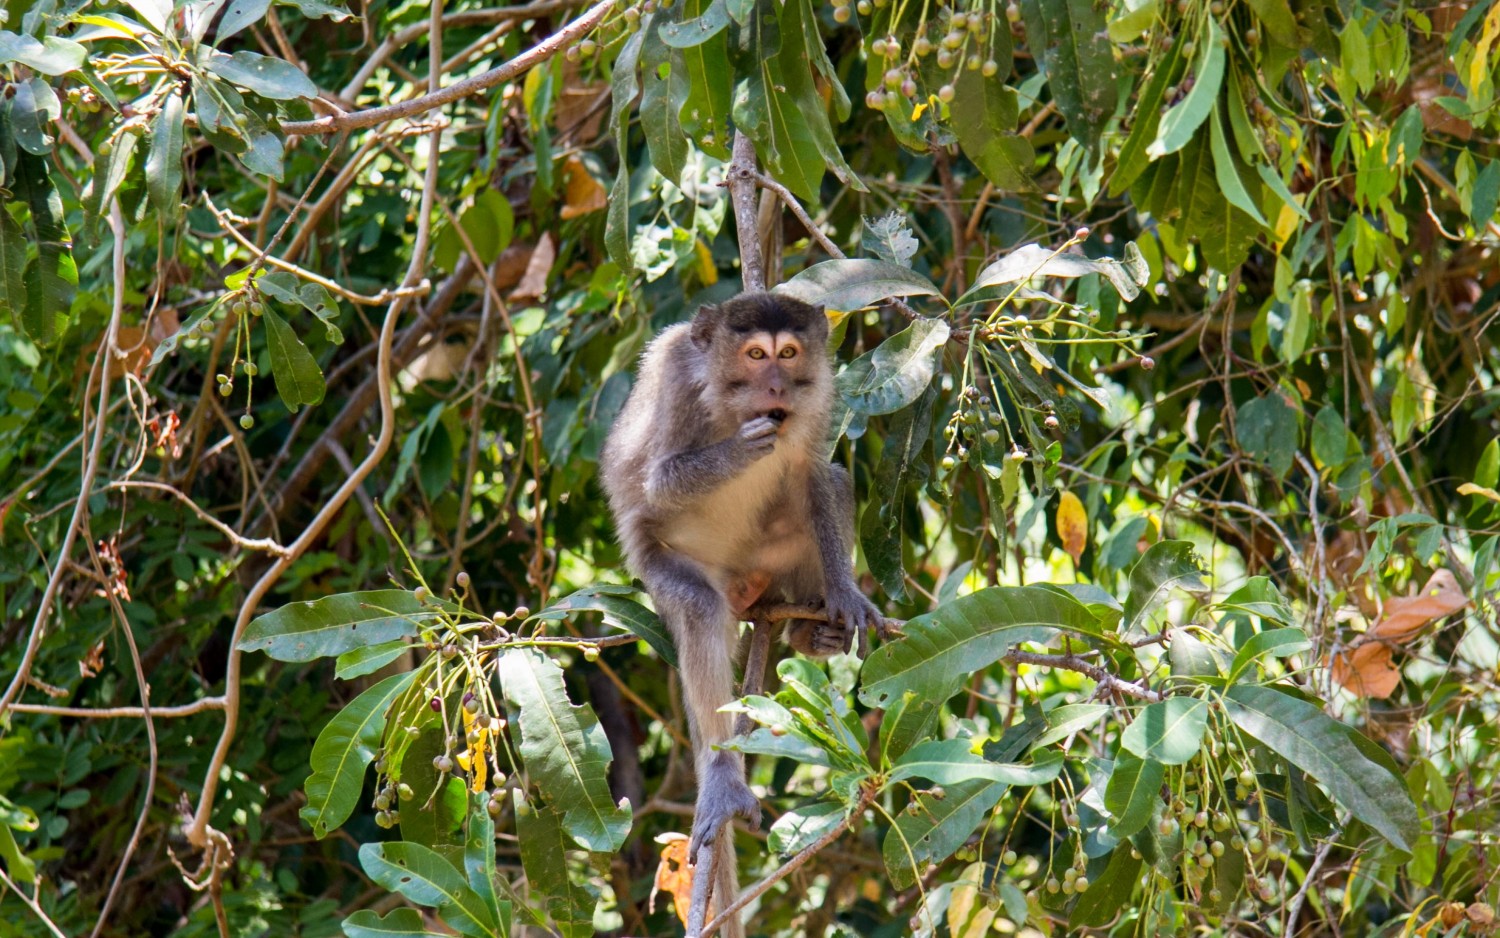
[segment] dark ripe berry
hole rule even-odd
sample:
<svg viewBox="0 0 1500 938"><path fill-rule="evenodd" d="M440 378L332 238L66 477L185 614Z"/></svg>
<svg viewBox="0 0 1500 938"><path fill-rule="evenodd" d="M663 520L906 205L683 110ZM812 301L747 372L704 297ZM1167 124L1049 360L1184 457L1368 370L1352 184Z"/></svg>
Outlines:
<svg viewBox="0 0 1500 938"><path fill-rule="evenodd" d="M442 706L441 701L439 697L433 696L430 701L429 704L433 712L441 712Z"/></svg>

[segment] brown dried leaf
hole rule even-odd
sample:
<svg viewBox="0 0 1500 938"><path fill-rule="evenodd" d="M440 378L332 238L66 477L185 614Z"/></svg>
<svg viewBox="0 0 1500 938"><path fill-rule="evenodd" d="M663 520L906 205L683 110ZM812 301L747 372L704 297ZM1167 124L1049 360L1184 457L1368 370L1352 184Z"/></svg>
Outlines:
<svg viewBox="0 0 1500 938"><path fill-rule="evenodd" d="M1468 600L1451 571L1441 568L1435 571L1419 593L1413 596L1391 598L1385 602L1383 616L1368 632L1371 637L1403 644L1412 640L1418 631L1432 621L1452 614L1467 606Z"/></svg>
<svg viewBox="0 0 1500 938"><path fill-rule="evenodd" d="M675 911L683 925L687 926L687 919L691 904L693 871L688 862L689 837L679 834L669 834L658 838L659 842L664 841L649 903L653 910L656 894L663 890L672 895Z"/></svg>
<svg viewBox="0 0 1500 938"><path fill-rule="evenodd" d="M1379 641L1371 641L1348 650L1341 651L1332 658L1331 665L1332 677L1340 684L1355 693L1363 696L1383 699L1389 697L1400 683L1400 671L1395 667L1391 647Z"/></svg>
<svg viewBox="0 0 1500 938"><path fill-rule="evenodd" d="M607 194L604 186L593 177L579 158L571 156L564 165L563 172L565 183L564 195L565 203L560 211L561 218L567 220L604 209L607 204Z"/></svg>
<svg viewBox="0 0 1500 938"><path fill-rule="evenodd" d="M556 247L550 232L544 232L539 240L529 259L526 269L519 283L511 293L509 298L514 301L523 301L540 299L546 291L548 275L556 257Z"/></svg>
<svg viewBox="0 0 1500 938"><path fill-rule="evenodd" d="M1056 526L1065 551L1069 554L1076 567L1087 544L1087 518L1086 511L1080 499L1071 492L1063 491L1060 497L1056 514Z"/></svg>

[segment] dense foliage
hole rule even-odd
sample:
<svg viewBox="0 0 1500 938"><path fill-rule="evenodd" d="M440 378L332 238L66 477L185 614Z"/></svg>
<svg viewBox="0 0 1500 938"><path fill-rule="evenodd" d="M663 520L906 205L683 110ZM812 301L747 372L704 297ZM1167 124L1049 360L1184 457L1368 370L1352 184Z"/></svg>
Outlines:
<svg viewBox="0 0 1500 938"><path fill-rule="evenodd" d="M769 686L737 703L769 830L738 834L749 934L1490 934L1500 893L1500 635L1495 628L1500 534L1500 108L1500 3L1361 0L833 0L735 0L331 5L320 0L8 0L0 38L0 935L423 934L679 934L691 891L681 865L693 787L671 639L626 579L595 478L601 442L652 332L742 288L742 259L761 253L770 284L828 307L840 390L834 456L854 471L862 583L905 633L865 659L779 660ZM756 232L737 232L725 183L759 187ZM729 161L736 133L753 142L758 166Z"/></svg>

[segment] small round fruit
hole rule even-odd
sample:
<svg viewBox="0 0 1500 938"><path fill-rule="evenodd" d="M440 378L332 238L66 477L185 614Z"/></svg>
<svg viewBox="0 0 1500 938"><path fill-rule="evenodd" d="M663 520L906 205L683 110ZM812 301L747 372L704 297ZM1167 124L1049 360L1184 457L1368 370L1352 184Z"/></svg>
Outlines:
<svg viewBox="0 0 1500 938"><path fill-rule="evenodd" d="M1018 858L1016 851L1012 850L1006 850L1002 855L1001 859L1003 864L1009 866L1013 865L1017 862Z"/></svg>
<svg viewBox="0 0 1500 938"><path fill-rule="evenodd" d="M1054 877L1047 879L1045 886L1046 891L1050 894L1055 894L1059 892L1061 888L1060 882Z"/></svg>
<svg viewBox="0 0 1500 938"><path fill-rule="evenodd" d="M418 585L413 591L414 599L419 603L425 603L431 594L427 587Z"/></svg>
<svg viewBox="0 0 1500 938"><path fill-rule="evenodd" d="M945 103L951 102L955 96L955 88L950 84L946 84L941 86L938 92L939 99Z"/></svg>
<svg viewBox="0 0 1500 938"><path fill-rule="evenodd" d="M1259 837L1252 837L1248 842L1248 847L1251 854L1258 855L1264 851L1265 847L1264 841Z"/></svg>
<svg viewBox="0 0 1500 938"><path fill-rule="evenodd" d="M414 797L414 791L409 784L403 782L398 785L397 789L399 796L402 800L408 800Z"/></svg>
<svg viewBox="0 0 1500 938"><path fill-rule="evenodd" d="M852 15L848 7L838 7L834 9L832 16L836 23L847 24L851 20Z"/></svg>
<svg viewBox="0 0 1500 938"><path fill-rule="evenodd" d="M904 76L901 70L893 68L886 71L883 76L883 82L886 88L891 89L895 89L900 86Z"/></svg>
<svg viewBox="0 0 1500 938"><path fill-rule="evenodd" d="M253 377L258 375L258 366L253 362L247 362L244 363L243 368L245 375Z"/></svg>
<svg viewBox="0 0 1500 938"><path fill-rule="evenodd" d="M463 707L466 712L471 715L477 714L480 708L479 702L476 698L470 697L463 701Z"/></svg>
<svg viewBox="0 0 1500 938"><path fill-rule="evenodd" d="M375 795L372 804L378 810L383 811L389 808L391 803L389 796L384 791Z"/></svg>
<svg viewBox="0 0 1500 938"><path fill-rule="evenodd" d="M1090 883L1086 876L1079 876L1074 882L1074 887L1077 892L1082 893L1086 891L1089 887Z"/></svg>
<svg viewBox="0 0 1500 938"><path fill-rule="evenodd" d="M1175 821L1169 818L1163 818L1158 825L1158 831L1163 836L1168 836L1172 834L1175 828Z"/></svg>
<svg viewBox="0 0 1500 938"><path fill-rule="evenodd" d="M578 49L582 56L586 58L594 55L598 47L596 41L591 39L584 39L578 45Z"/></svg>
<svg viewBox="0 0 1500 938"><path fill-rule="evenodd" d="M986 59L981 68L981 72L984 77L994 77L998 72L998 63L992 59Z"/></svg>
<svg viewBox="0 0 1500 938"><path fill-rule="evenodd" d="M865 100L866 105L872 109L879 109L883 107L884 103L884 96L881 92L873 90L867 93Z"/></svg>
<svg viewBox="0 0 1500 938"><path fill-rule="evenodd" d="M438 756L433 759L433 767L440 773L448 773L452 771L453 767L453 760L447 754Z"/></svg>
<svg viewBox="0 0 1500 938"><path fill-rule="evenodd" d="M871 45L871 54L876 56L883 57L887 57L887 44L885 39L881 38L876 38Z"/></svg>
<svg viewBox="0 0 1500 938"><path fill-rule="evenodd" d="M953 456L947 455L942 458L940 465L943 472L951 472L956 468L957 462Z"/></svg>
<svg viewBox="0 0 1500 938"><path fill-rule="evenodd" d="M920 36L914 41L913 50L918 58L923 58L931 54L933 46L930 40L925 36Z"/></svg>
<svg viewBox="0 0 1500 938"><path fill-rule="evenodd" d="M1149 356L1141 356L1139 363L1142 369L1148 371L1153 370L1156 364L1153 358Z"/></svg>
<svg viewBox="0 0 1500 938"><path fill-rule="evenodd" d="M1248 788L1254 784L1256 780L1254 772L1248 768L1242 768L1238 774L1237 779L1239 784Z"/></svg>
<svg viewBox="0 0 1500 938"><path fill-rule="evenodd" d="M1044 421L1045 428L1053 430L1058 429L1060 425L1059 419L1054 415L1049 415Z"/></svg>
<svg viewBox="0 0 1500 938"><path fill-rule="evenodd" d="M239 424L243 430L249 430L253 428L255 424L254 416L246 414L239 417Z"/></svg>
<svg viewBox="0 0 1500 938"><path fill-rule="evenodd" d="M219 385L218 391L221 396L228 397L232 393L233 389L232 383L226 381L226 382Z"/></svg>
<svg viewBox="0 0 1500 938"><path fill-rule="evenodd" d="M1007 5L1005 13L1007 21L1013 24L1016 23L1021 19L1021 11L1017 3L1012 2Z"/></svg>
<svg viewBox="0 0 1500 938"><path fill-rule="evenodd" d="M513 617L519 619L526 619L530 617L531 612L528 606L520 605L513 611Z"/></svg>
<svg viewBox="0 0 1500 938"><path fill-rule="evenodd" d="M503 801L497 797L491 797L486 804L486 812L493 818L498 818L503 809Z"/></svg>

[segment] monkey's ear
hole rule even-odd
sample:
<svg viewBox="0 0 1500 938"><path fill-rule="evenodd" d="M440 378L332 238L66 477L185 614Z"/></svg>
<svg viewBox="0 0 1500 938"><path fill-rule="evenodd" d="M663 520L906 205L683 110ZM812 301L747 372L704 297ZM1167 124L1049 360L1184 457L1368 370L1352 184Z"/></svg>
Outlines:
<svg viewBox="0 0 1500 938"><path fill-rule="evenodd" d="M710 344L715 325L715 320L719 313L719 307L714 305L704 305L697 311L690 325L690 338L699 349L707 349Z"/></svg>

